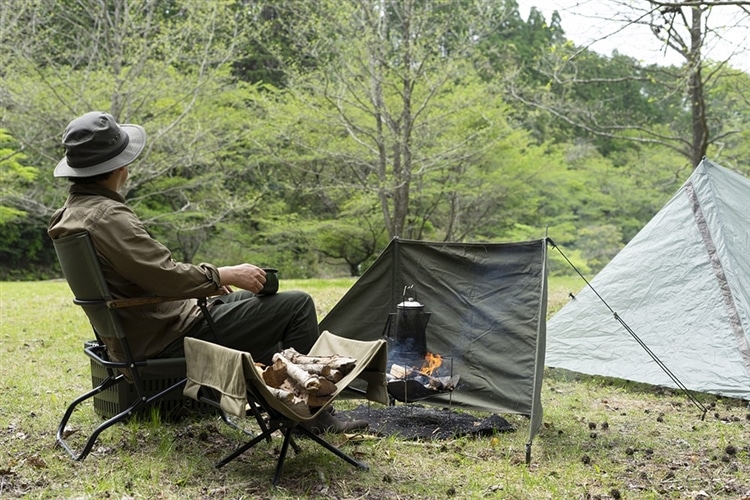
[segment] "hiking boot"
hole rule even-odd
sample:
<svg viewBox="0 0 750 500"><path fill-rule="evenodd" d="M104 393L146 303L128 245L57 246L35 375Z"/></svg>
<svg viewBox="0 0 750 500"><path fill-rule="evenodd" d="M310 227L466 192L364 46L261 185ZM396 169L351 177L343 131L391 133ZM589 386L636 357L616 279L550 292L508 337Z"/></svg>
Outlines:
<svg viewBox="0 0 750 500"><path fill-rule="evenodd" d="M369 428L369 423L365 420L357 420L349 421L336 419L330 411L325 410L319 412L317 416L312 421L302 424L309 430L316 434L322 434L327 432L334 433L345 433L363 430Z"/></svg>

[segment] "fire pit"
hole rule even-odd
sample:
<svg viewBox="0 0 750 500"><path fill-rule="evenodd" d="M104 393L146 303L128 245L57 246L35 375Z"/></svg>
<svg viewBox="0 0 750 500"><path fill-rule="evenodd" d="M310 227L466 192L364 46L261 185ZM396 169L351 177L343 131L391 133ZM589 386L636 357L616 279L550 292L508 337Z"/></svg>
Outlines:
<svg viewBox="0 0 750 500"><path fill-rule="evenodd" d="M386 375L388 391L393 398L402 402L416 401L436 394L453 391L458 383L460 376L454 375L438 376L438 370L442 367L444 360L442 356L428 352L425 356L425 364L420 368L394 363L390 363L389 371ZM452 358L450 358L450 370L452 374Z"/></svg>
<svg viewBox="0 0 750 500"><path fill-rule="evenodd" d="M403 301L397 305L397 312L389 315L385 328L385 335L389 345L388 358L387 389L391 397L400 402L416 401L437 394L451 392L456 388L460 377L453 374L453 365L451 357L446 371L444 356L427 351L426 327L431 314L424 311L424 305L406 294L413 289L413 284L404 288Z"/></svg>

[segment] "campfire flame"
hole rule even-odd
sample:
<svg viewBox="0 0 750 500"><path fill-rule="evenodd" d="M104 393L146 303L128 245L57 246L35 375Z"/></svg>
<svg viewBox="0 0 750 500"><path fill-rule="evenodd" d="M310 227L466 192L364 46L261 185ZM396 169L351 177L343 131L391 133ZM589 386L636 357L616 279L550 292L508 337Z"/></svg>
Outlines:
<svg viewBox="0 0 750 500"><path fill-rule="evenodd" d="M425 360L420 372L425 375L431 376L435 370L441 366L442 362L442 356L438 354L434 354L428 351L425 356Z"/></svg>

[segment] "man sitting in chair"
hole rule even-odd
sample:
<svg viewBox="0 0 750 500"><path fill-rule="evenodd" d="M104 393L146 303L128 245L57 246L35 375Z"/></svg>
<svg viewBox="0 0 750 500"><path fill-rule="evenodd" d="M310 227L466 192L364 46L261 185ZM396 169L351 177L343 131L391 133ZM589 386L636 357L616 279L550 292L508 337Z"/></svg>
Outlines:
<svg viewBox="0 0 750 500"><path fill-rule="evenodd" d="M249 263L219 267L206 263L196 265L174 261L171 253L164 245L153 239L119 192L128 178L128 168L140 155L146 145L146 133L140 125L119 125L110 114L94 111L76 118L65 129L62 140L66 153L54 170L54 177L67 177L72 183L67 201L53 216L47 232L54 239L86 231L90 235L106 282L115 298L154 296L200 296L222 291L227 292L210 302L211 315L224 345L250 353L259 362L270 363L272 354L291 346L300 352L307 352L319 336L315 305L308 293L291 291L265 296L258 296L266 281L266 271ZM123 309L121 317L136 359L184 356L183 339L188 336L213 342L217 341L193 298ZM311 426L317 431L347 432L367 426L363 421L341 422L327 412L321 412L321 417ZM109 354L118 361L117 351Z"/></svg>

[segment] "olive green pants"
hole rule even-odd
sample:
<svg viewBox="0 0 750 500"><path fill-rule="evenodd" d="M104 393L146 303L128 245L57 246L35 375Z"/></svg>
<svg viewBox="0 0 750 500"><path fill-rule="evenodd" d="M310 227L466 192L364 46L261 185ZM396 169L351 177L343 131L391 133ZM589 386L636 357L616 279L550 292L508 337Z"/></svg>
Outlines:
<svg viewBox="0 0 750 500"><path fill-rule="evenodd" d="M270 364L272 355L284 348L291 347L302 353L307 353L319 336L317 317L314 301L307 293L299 291L287 291L268 296L258 296L248 291L238 291L220 297L209 304L210 313L216 328L216 337L205 318L189 330L185 335L216 343L242 351L250 352L254 360L266 364ZM183 340L179 339L171 344L161 353L161 357L180 357L184 355Z"/></svg>

